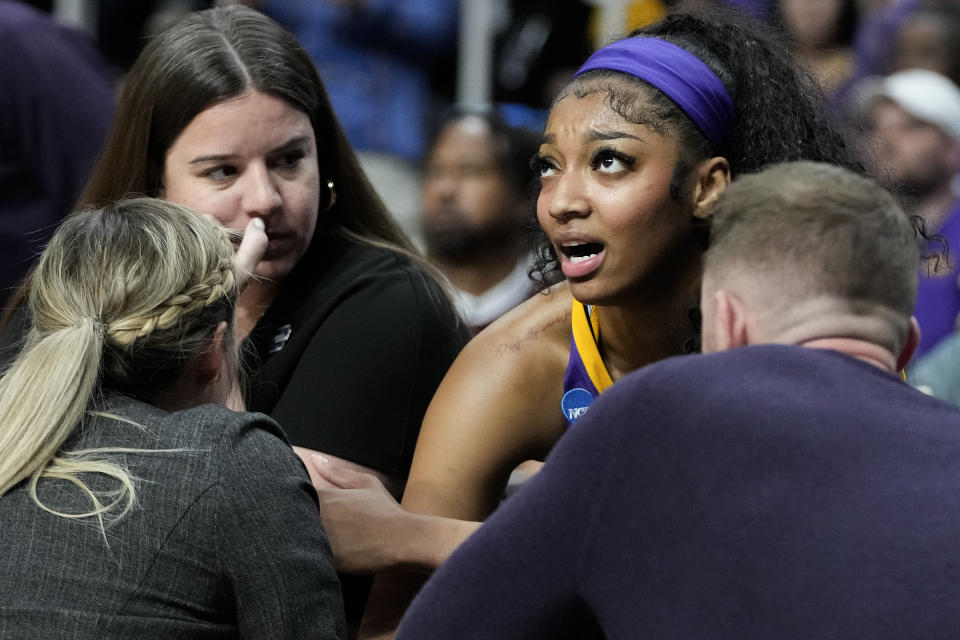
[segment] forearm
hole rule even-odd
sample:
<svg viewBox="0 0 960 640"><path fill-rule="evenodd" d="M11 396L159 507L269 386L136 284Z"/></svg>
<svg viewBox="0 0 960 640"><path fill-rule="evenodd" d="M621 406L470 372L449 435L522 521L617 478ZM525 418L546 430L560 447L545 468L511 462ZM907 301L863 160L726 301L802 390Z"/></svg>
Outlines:
<svg viewBox="0 0 960 640"><path fill-rule="evenodd" d="M306 467L316 491L321 515L340 570L352 573L373 573L395 568L416 572L430 572L442 563L456 547L479 527L479 523L410 512L402 508L388 492L383 483L366 469L360 470L354 464L323 454L295 447Z"/></svg>
<svg viewBox="0 0 960 640"><path fill-rule="evenodd" d="M406 610L431 573L453 553L456 548L480 527L481 523L429 515L406 513L403 527L398 528L396 551L391 568L379 574L374 583L368 602L359 637L364 640L383 640L391 638Z"/></svg>
<svg viewBox="0 0 960 640"><path fill-rule="evenodd" d="M480 527L480 522L465 521L433 515L417 514L406 512L403 535L397 537L396 553L393 563L394 567L408 571L431 572L449 557L458 546Z"/></svg>

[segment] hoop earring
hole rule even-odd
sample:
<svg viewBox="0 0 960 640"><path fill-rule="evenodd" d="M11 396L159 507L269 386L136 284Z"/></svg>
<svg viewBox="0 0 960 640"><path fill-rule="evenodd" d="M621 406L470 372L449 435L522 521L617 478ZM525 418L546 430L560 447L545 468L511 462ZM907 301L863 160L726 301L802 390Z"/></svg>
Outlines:
<svg viewBox="0 0 960 640"><path fill-rule="evenodd" d="M329 179L325 180L325 185L329 193L328 201L326 207L320 213L326 213L330 211L336 202L337 196L334 181Z"/></svg>

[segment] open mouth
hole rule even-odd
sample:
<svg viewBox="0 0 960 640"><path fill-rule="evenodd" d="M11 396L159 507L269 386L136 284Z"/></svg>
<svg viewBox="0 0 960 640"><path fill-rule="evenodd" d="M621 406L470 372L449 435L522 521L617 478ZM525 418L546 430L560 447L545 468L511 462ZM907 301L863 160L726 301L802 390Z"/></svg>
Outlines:
<svg viewBox="0 0 960 640"><path fill-rule="evenodd" d="M604 247L601 243L588 242L584 243L566 243L560 246L561 252L568 258L571 263L576 264L583 262L598 255L603 252Z"/></svg>
<svg viewBox="0 0 960 640"><path fill-rule="evenodd" d="M597 271L605 260L606 254L605 244L596 242L569 241L559 244L561 270L567 278L575 279L588 277Z"/></svg>

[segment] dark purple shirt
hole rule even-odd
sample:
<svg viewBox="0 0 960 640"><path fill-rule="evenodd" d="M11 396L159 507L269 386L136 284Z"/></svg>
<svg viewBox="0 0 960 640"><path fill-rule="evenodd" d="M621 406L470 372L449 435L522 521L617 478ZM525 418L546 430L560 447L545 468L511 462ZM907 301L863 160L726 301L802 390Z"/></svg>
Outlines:
<svg viewBox="0 0 960 640"><path fill-rule="evenodd" d="M0 0L0 297L4 301L48 240L59 220L71 210L94 165L112 118L114 99L112 79L93 44L85 35L58 23L49 16L17 1Z"/></svg>
<svg viewBox="0 0 960 640"><path fill-rule="evenodd" d="M717 354L673 358L637 371L613 385L560 441L540 473L509 500L450 557L419 594L401 624L396 639L677 638L800 638L955 639L960 623L960 411L914 390L894 376L859 360L831 351L785 346L753 346Z"/></svg>

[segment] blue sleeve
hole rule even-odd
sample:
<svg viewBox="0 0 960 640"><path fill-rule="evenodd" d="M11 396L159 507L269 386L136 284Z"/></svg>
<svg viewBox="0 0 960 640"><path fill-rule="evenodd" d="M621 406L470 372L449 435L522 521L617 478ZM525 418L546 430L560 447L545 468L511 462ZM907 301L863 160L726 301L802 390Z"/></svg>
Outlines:
<svg viewBox="0 0 960 640"><path fill-rule="evenodd" d="M458 0L365 0L345 15L344 27L354 34L374 47L388 48L400 54L437 55L454 51L458 30Z"/></svg>
<svg viewBox="0 0 960 640"><path fill-rule="evenodd" d="M301 42L320 63L331 56L338 57L343 51L337 51L338 45L345 43L348 49L380 50L410 61L420 61L425 55L430 57L452 53L456 49L459 20L459 0L360 0L348 3L314 0L307 2L295 0L265 0L263 8L264 12L280 22L297 35Z"/></svg>

